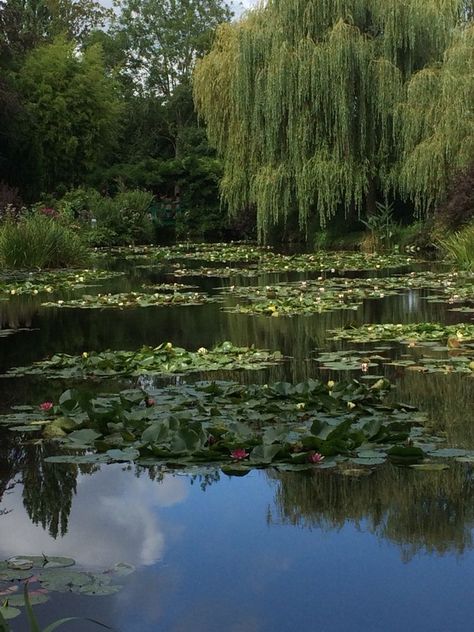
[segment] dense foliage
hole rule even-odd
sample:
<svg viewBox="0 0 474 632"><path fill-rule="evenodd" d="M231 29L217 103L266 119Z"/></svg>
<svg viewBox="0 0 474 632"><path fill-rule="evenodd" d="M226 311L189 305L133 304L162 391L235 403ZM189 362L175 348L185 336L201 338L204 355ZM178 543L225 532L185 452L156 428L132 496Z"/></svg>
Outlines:
<svg viewBox="0 0 474 632"><path fill-rule="evenodd" d="M126 188L146 190L155 199L159 227L166 205L171 202L173 211L168 222L183 236L222 234L227 224L225 211L220 208L217 188L222 166L206 142L205 130L198 126L191 92L191 75L196 59L208 50L217 24L230 19L230 11L223 0L136 3L124 0L112 11L91 0L32 1L0 0L0 214L10 204L17 208L40 199L54 207L65 192L76 186L94 186L105 198ZM102 244L145 242L155 236L150 228L135 226L118 234L114 227L106 226L100 236Z"/></svg>
<svg viewBox="0 0 474 632"><path fill-rule="evenodd" d="M269 0L231 23L232 14L225 0L117 0L114 11L93 0L0 0L0 218L38 201L57 210L72 195L77 203L84 190L96 189L91 209L85 195L74 213L85 221L96 217L98 230L87 237L92 245L114 245L180 238L212 238L311 239L317 247L334 245L334 239L355 232L349 243L369 251L389 251L407 246L430 248L441 232L440 223L456 230L473 215L469 185L474 155L472 104L474 97L472 4L467 0L339 0ZM436 208L441 208L435 226L411 228L406 225ZM208 128L198 122L196 108ZM356 235L366 227L370 236Z"/></svg>
<svg viewBox="0 0 474 632"><path fill-rule="evenodd" d="M72 228L63 225L51 218L39 214L22 218L19 222L7 221L0 228L0 267L17 269L36 268L55 268L79 266L87 262L89 255L85 244Z"/></svg>
<svg viewBox="0 0 474 632"><path fill-rule="evenodd" d="M207 124L210 141L224 158L224 175L220 189L232 212L237 213L247 206L257 206L259 237L266 239L273 224L291 220L296 209L302 231L316 218L322 226L338 212L374 211L376 200L395 194L410 198L416 209L430 208L442 198L450 173L473 159L473 122L471 105L473 97L473 30L466 21L465 3L458 0L441 1L329 0L270 0L236 24L221 27L211 53L197 66L194 88L196 104Z"/></svg>

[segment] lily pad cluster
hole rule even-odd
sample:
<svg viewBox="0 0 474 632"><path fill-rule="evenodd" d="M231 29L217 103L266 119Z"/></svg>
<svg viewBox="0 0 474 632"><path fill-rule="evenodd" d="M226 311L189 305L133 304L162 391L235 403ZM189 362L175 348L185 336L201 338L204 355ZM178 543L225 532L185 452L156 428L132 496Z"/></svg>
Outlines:
<svg viewBox="0 0 474 632"><path fill-rule="evenodd" d="M185 292L175 291L172 293L157 292L153 293L144 293L132 291L128 293L85 295L77 299L61 300L42 303L42 306L49 307L75 308L86 309L118 308L118 309L142 307L169 306L182 306L200 305L218 300L217 297L211 296L201 292Z"/></svg>
<svg viewBox="0 0 474 632"><path fill-rule="evenodd" d="M69 289L73 290L92 286L103 281L123 275L123 272L118 272L103 270L96 270L87 269L74 271L69 270L52 272L48 271L36 273L28 273L28 275L10 275L0 280L0 298L18 295L36 295L42 293L52 293L59 290Z"/></svg>
<svg viewBox="0 0 474 632"><path fill-rule="evenodd" d="M228 278L236 276L249 277L254 277L260 275L259 267L250 265L239 267L223 266L219 267L203 266L192 268L185 267L180 264L175 264L173 268L173 275L177 277L198 277L221 278Z"/></svg>
<svg viewBox="0 0 474 632"><path fill-rule="evenodd" d="M75 568L75 560L71 558L47 556L43 554L39 556L35 555L23 555L10 558L4 561L0 561L0 612L5 619L13 619L21 614L20 608L25 606L25 600L23 586L28 581L28 595L30 604L34 606L46 602L54 592L79 594L91 596L109 595L118 592L122 586L114 581L130 574L135 570L132 565L125 563L118 563L114 567L103 572L89 572Z"/></svg>
<svg viewBox="0 0 474 632"><path fill-rule="evenodd" d="M169 386L150 392L139 390L126 390L114 395L93 396L80 391L69 390L64 392L57 403L37 411L36 422L31 421L35 410L17 412L0 420L5 424L15 424L14 430L21 431L19 421L23 412L25 430L32 429L49 439L54 437L58 445L58 455L46 458L50 462L82 463L90 462L135 461L142 465L160 464L169 468L203 464L218 464L222 467L265 467L275 463L286 468L333 467L349 459L368 466L384 463L391 448L404 445L407 440L418 441L423 437L426 418L406 404L388 405L385 400L391 384L381 379L370 387L355 380L323 383L312 379L296 385L283 382L266 385L243 385L233 382L203 382L192 385Z"/></svg>
<svg viewBox="0 0 474 632"><path fill-rule="evenodd" d="M370 369L378 369L381 365L399 367L414 371L425 373L462 373L474 377L474 345L467 345L466 349L449 350L443 347L432 349L448 353L447 357L434 357L424 354L417 358L406 355L394 360L381 355L375 350L370 352L351 349L321 353L315 358L320 364L321 369L340 371L360 371L364 378L371 379L375 376L370 373Z"/></svg>
<svg viewBox="0 0 474 632"><path fill-rule="evenodd" d="M346 271L370 270L405 267L413 263L414 259L408 256L397 254L385 255L345 252L321 252L310 254L286 255L269 251L263 253L258 263L237 267L213 267L212 262L219 262L218 258L210 261L208 267L186 268L179 263L175 264L174 272L175 276L204 276L227 277L236 275L247 276L254 276L265 273L309 272L313 273L322 272L338 273ZM222 263L226 261L221 259Z"/></svg>
<svg viewBox="0 0 474 632"><path fill-rule="evenodd" d="M342 289L328 287L329 283L304 281L299 283L284 283L263 287L234 287L229 290L229 294L244 298L248 302L223 308L228 312L255 315L266 315L276 317L280 316L307 315L343 309L356 309L367 295L366 291L351 287Z"/></svg>
<svg viewBox="0 0 474 632"><path fill-rule="evenodd" d="M359 343L382 341L398 341L412 345L432 341L445 341L449 347L457 348L470 341L474 340L474 324L462 323L447 325L435 323L396 324L389 323L385 324L368 324L358 327L348 327L329 330L329 338L335 340L346 340Z"/></svg>
<svg viewBox="0 0 474 632"><path fill-rule="evenodd" d="M191 290L196 289L197 286L188 284L174 283L162 283L153 285L146 284L142 285L142 288L147 291L158 292L173 292L187 290Z"/></svg>
<svg viewBox="0 0 474 632"><path fill-rule="evenodd" d="M474 349L465 354L453 355L447 358L437 358L424 356L416 360L412 359L400 359L386 362L387 365L398 367L402 367L408 370L424 373L461 373L469 376L474 377Z"/></svg>
<svg viewBox="0 0 474 632"><path fill-rule="evenodd" d="M229 243L214 243L208 244L204 243L191 245L179 244L167 248L163 248L162 252L165 259L172 260L178 259L200 260L212 263L239 262L258 262L265 256L271 253L271 247L264 247L242 242L231 242Z"/></svg>
<svg viewBox="0 0 474 632"><path fill-rule="evenodd" d="M160 375L179 374L202 371L231 370L243 369L248 370L260 369L280 362L283 358L280 352L271 352L250 347L238 347L227 341L210 349L202 347L196 351L188 351L183 348L174 346L169 341L153 348L145 346L136 351L122 351L86 352L78 356L63 354L57 354L48 359L34 364L28 367L15 367L8 372L7 376L37 375L54 378L82 379L90 377L138 376L148 374Z"/></svg>

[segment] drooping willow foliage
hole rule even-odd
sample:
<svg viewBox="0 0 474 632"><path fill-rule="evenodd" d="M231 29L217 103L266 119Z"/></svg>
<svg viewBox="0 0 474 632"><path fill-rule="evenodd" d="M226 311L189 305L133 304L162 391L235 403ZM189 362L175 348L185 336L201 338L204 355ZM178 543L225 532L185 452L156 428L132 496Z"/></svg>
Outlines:
<svg viewBox="0 0 474 632"><path fill-rule="evenodd" d="M259 235L264 240L270 227L297 209L302 230L316 214L322 227L338 210L361 209L374 201L375 192L387 195L394 190L412 198L420 208L435 203L442 194L449 168L467 162L473 145L472 74L466 66L472 55L473 37L465 1L455 0L268 0L267 4L247 14L241 21L220 28L212 51L198 64L194 78L195 105L207 124L209 138L224 159L224 175L220 189L233 214L245 207L256 205ZM461 115L465 121L457 128Z"/></svg>

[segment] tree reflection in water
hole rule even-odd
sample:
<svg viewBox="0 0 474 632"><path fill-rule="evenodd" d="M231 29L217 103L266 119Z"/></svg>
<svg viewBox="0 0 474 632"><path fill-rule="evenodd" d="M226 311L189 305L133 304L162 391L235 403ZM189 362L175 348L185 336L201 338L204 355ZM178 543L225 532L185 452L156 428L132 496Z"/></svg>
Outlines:
<svg viewBox="0 0 474 632"><path fill-rule="evenodd" d="M77 466L57 467L44 461L44 458L55 453L55 447L43 444L37 445L21 445L19 439L10 433L6 437L3 432L0 441L0 500L18 484L22 484L23 504L32 522L36 525L40 525L54 538L64 535L67 531L73 496L76 492L76 481L79 470ZM92 472L94 466L81 466L81 470Z"/></svg>
<svg viewBox="0 0 474 632"><path fill-rule="evenodd" d="M403 561L408 561L418 553L444 554L449 553L461 554L472 546L472 529L474 525L474 480L472 467L459 464L451 464L450 469L440 472L418 472L405 468L398 468L388 464L369 476L357 477L338 475L328 471L299 473L268 471L268 477L276 486L274 509L269 509L268 524L280 523L325 530L341 529L348 521L361 530L371 532L379 538L390 541L401 548Z"/></svg>

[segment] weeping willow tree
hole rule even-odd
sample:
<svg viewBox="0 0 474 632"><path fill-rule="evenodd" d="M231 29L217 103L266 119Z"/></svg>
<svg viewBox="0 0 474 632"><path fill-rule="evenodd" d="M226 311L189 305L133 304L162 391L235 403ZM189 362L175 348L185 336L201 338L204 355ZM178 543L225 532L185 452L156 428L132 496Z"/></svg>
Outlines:
<svg viewBox="0 0 474 632"><path fill-rule="evenodd" d="M377 195L386 195L395 190L412 197L420 207L438 200L445 183L445 164L466 160L472 121L451 134L466 103L472 77L462 65L472 47L466 3L459 0L270 0L237 23L220 27L212 50L197 66L194 78L195 105L207 125L209 138L224 160L224 176L221 183L222 196L233 214L247 206L256 206L259 237L265 240L270 226L284 220L296 209L302 230L316 216L322 226L339 211L373 209ZM462 93L451 100L448 92L454 82L452 70L466 78ZM429 101L435 95L436 105Z"/></svg>
<svg viewBox="0 0 474 632"><path fill-rule="evenodd" d="M428 67L415 74L408 83L406 99L398 106L396 117L401 138L401 156L397 181L402 194L413 199L417 209L428 210L442 200L452 174L474 162L474 25L455 33L452 44L445 54L442 64Z"/></svg>

